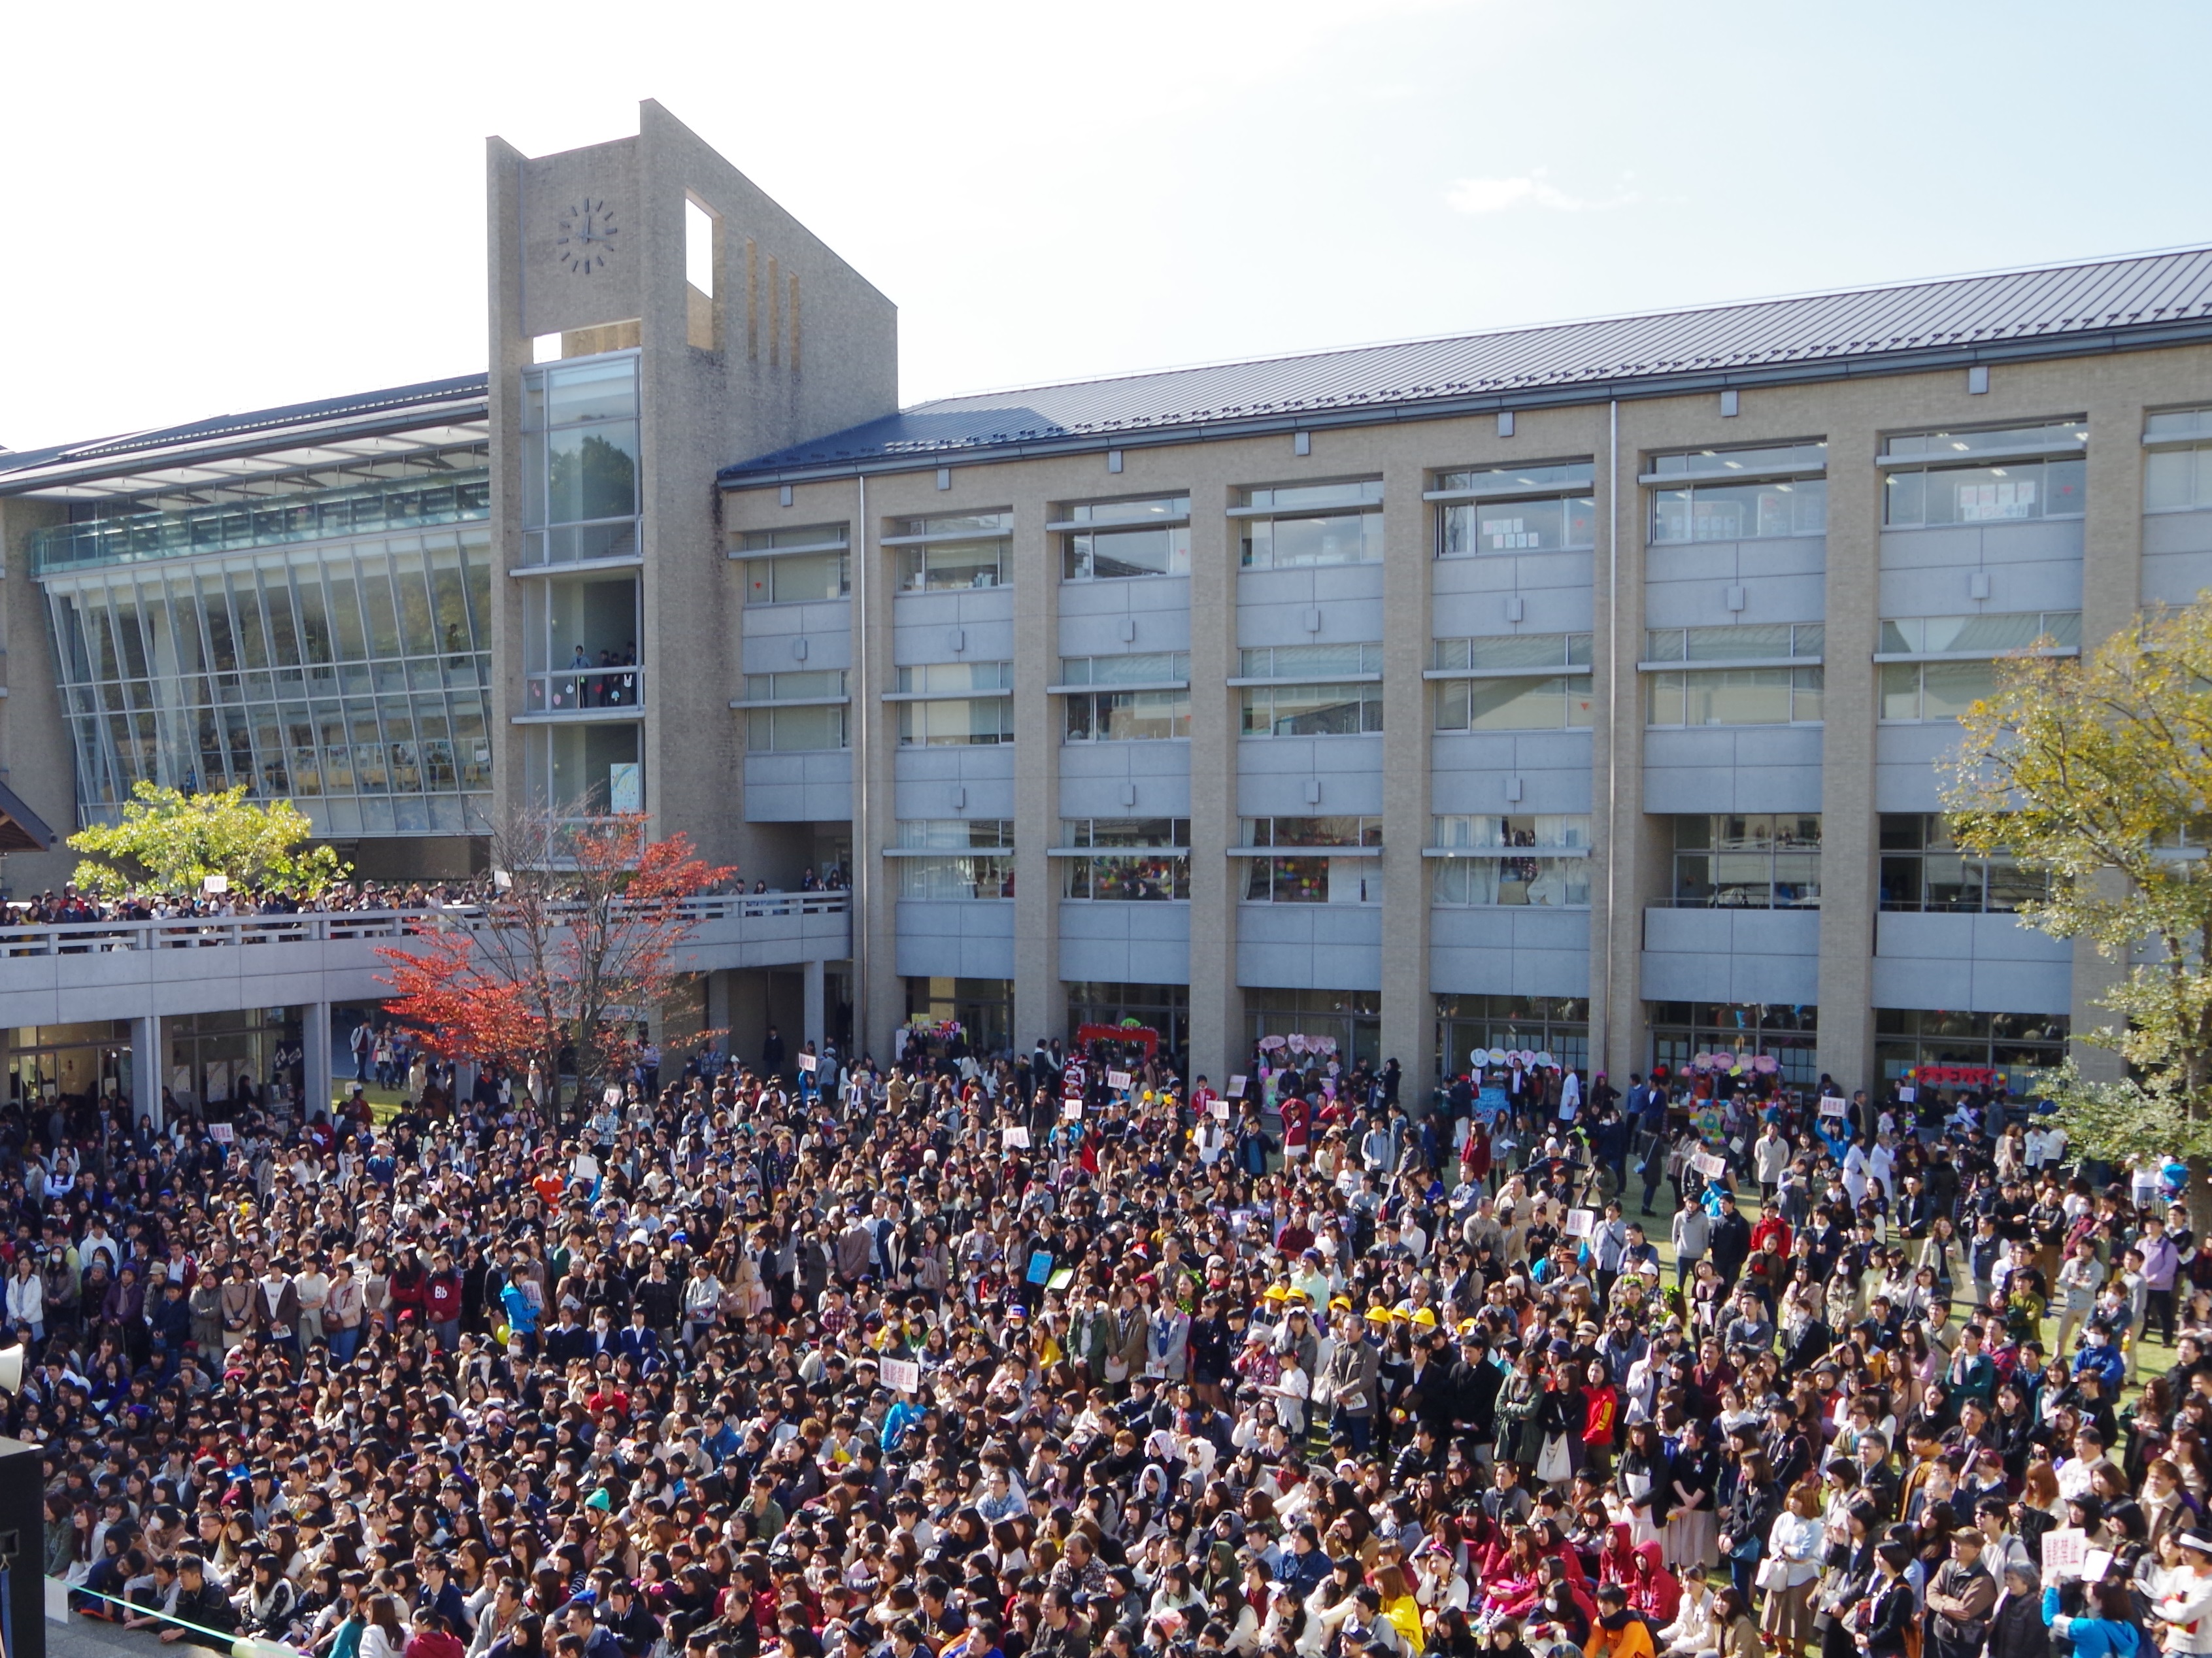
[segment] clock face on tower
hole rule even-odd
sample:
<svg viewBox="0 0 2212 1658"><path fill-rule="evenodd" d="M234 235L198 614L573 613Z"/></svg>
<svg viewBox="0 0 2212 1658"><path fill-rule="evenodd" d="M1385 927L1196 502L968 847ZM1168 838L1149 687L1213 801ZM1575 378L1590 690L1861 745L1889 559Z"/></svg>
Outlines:
<svg viewBox="0 0 2212 1658"><path fill-rule="evenodd" d="M604 267L612 250L617 229L605 200L585 198L561 213L556 251L557 259L573 274L586 274Z"/></svg>

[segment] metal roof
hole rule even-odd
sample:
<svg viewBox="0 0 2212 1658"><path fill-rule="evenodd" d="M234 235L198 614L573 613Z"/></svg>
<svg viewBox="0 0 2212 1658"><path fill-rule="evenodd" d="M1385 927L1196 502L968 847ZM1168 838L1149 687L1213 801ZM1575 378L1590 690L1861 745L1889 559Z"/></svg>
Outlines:
<svg viewBox="0 0 2212 1658"><path fill-rule="evenodd" d="M26 850L46 850L52 847L57 838L52 830L3 783L0 783L0 853Z"/></svg>
<svg viewBox="0 0 2212 1658"><path fill-rule="evenodd" d="M1536 406L2040 357L2068 356L2212 339L2212 247L2106 260L1201 367L942 399L724 468L720 479L735 485L939 465L964 455L989 459L1285 430Z"/></svg>
<svg viewBox="0 0 2212 1658"><path fill-rule="evenodd" d="M21 453L0 450L0 494L90 498L234 480L258 472L300 471L410 449L483 441L489 380L477 374L261 411L222 416L181 425Z"/></svg>

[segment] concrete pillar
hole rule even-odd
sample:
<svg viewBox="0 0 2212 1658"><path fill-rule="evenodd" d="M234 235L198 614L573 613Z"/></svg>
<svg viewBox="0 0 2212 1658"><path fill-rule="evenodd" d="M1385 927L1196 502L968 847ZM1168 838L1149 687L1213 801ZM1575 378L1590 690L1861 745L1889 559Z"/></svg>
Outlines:
<svg viewBox="0 0 2212 1658"><path fill-rule="evenodd" d="M1588 1006L1590 1070L1617 1078L1642 1069L1649 1053L1641 971L1643 908L1651 881L1646 820L1642 809L1643 688L1636 667L1644 643L1645 515L1639 475L1638 403L1620 407L1616 433L1611 406L1598 406L1589 442L1594 456L1595 507L1601 530L1593 558L1593 741L1590 975Z"/></svg>
<svg viewBox="0 0 2212 1658"><path fill-rule="evenodd" d="M1881 441L1872 414L1854 411L1850 418L1829 422L1825 607L1826 641L1823 703L1821 895L1818 967L1818 1067L1846 1090L1879 1087L1873 1044L1873 961L1879 899L1876 778L1879 708L1879 674L1866 645L1879 636L1883 477L1873 464Z"/></svg>
<svg viewBox="0 0 2212 1658"><path fill-rule="evenodd" d="M162 1042L160 1016L149 1015L131 1020L133 1095L135 1112L149 1116L156 1128L166 1126L161 1109Z"/></svg>
<svg viewBox="0 0 2212 1658"><path fill-rule="evenodd" d="M734 1052L732 1039L732 1020L731 970L723 969L711 972L706 975L706 1015L708 1028L720 1033L714 1038L715 1047L723 1054Z"/></svg>
<svg viewBox="0 0 2212 1658"><path fill-rule="evenodd" d="M1192 479L1190 653L1192 704L1189 769L1190 819L1189 1063L1194 1075L1206 1074L1217 1087L1243 1070L1249 1043L1237 968L1237 903L1245 866L1226 855L1241 834L1237 799L1239 702L1225 681L1237 674L1237 558L1232 527L1224 513L1231 502L1228 479L1217 455L1204 450L1190 458L1198 474Z"/></svg>
<svg viewBox="0 0 2212 1658"><path fill-rule="evenodd" d="M1426 1108L1434 1083L1435 1018L1430 981L1431 873L1421 850L1430 839L1431 689L1422 675L1429 665L1431 627L1386 625L1383 630L1383 882L1381 1026L1382 1059L1397 1058L1402 1067L1400 1102L1416 1117ZM1384 616L1428 618L1433 559L1430 514L1422 498L1427 473L1416 457L1385 466Z"/></svg>
<svg viewBox="0 0 2212 1658"><path fill-rule="evenodd" d="M332 1006L328 1002L307 1004L302 1009L302 1062L303 1117L310 1119L318 1112L327 1112L332 1101Z"/></svg>
<svg viewBox="0 0 2212 1658"><path fill-rule="evenodd" d="M804 1009L799 1040L814 1042L817 1054L821 1050L826 1037L825 963L819 960L811 960L804 963ZM794 1053L798 1044L793 1045Z"/></svg>
<svg viewBox="0 0 2212 1658"><path fill-rule="evenodd" d="M1015 739L1012 748L1016 855L1012 1043L1017 1052L1026 1053L1038 1039L1066 1033L1066 1003L1058 966L1059 879L1048 850L1058 840L1060 726L1063 715L1059 699L1037 694L1038 689L1058 680L1058 600L1060 585L1057 552L1043 527L1050 515L1042 500L1022 503L1015 507L1014 683L1021 689L1013 706Z"/></svg>

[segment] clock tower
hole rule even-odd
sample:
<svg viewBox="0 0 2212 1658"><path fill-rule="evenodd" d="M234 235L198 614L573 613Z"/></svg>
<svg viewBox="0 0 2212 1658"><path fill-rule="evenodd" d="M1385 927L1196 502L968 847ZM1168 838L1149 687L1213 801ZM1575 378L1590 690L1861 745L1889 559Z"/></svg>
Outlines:
<svg viewBox="0 0 2212 1658"><path fill-rule="evenodd" d="M641 810L656 836L684 830L710 861L751 869L780 864L781 825L746 825L742 802L740 625L717 521L718 468L896 411L896 310L885 297L659 104L644 102L636 136L550 155L528 157L495 137L489 142L489 340L495 595L492 631L500 809L550 808L566 816Z"/></svg>

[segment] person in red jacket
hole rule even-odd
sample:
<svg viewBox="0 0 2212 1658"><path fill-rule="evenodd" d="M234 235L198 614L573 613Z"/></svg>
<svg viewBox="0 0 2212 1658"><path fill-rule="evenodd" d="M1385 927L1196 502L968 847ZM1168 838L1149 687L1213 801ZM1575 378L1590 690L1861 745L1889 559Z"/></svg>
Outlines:
<svg viewBox="0 0 2212 1658"><path fill-rule="evenodd" d="M465 1649L457 1636L447 1629L443 1617L428 1606L415 1611L410 1620L410 1634L404 1650L404 1658L465 1658Z"/></svg>
<svg viewBox="0 0 2212 1658"><path fill-rule="evenodd" d="M431 1271L422 1285L423 1314L441 1350L452 1352L458 1349L463 1306L463 1280L449 1253L440 1249L434 1257Z"/></svg>

